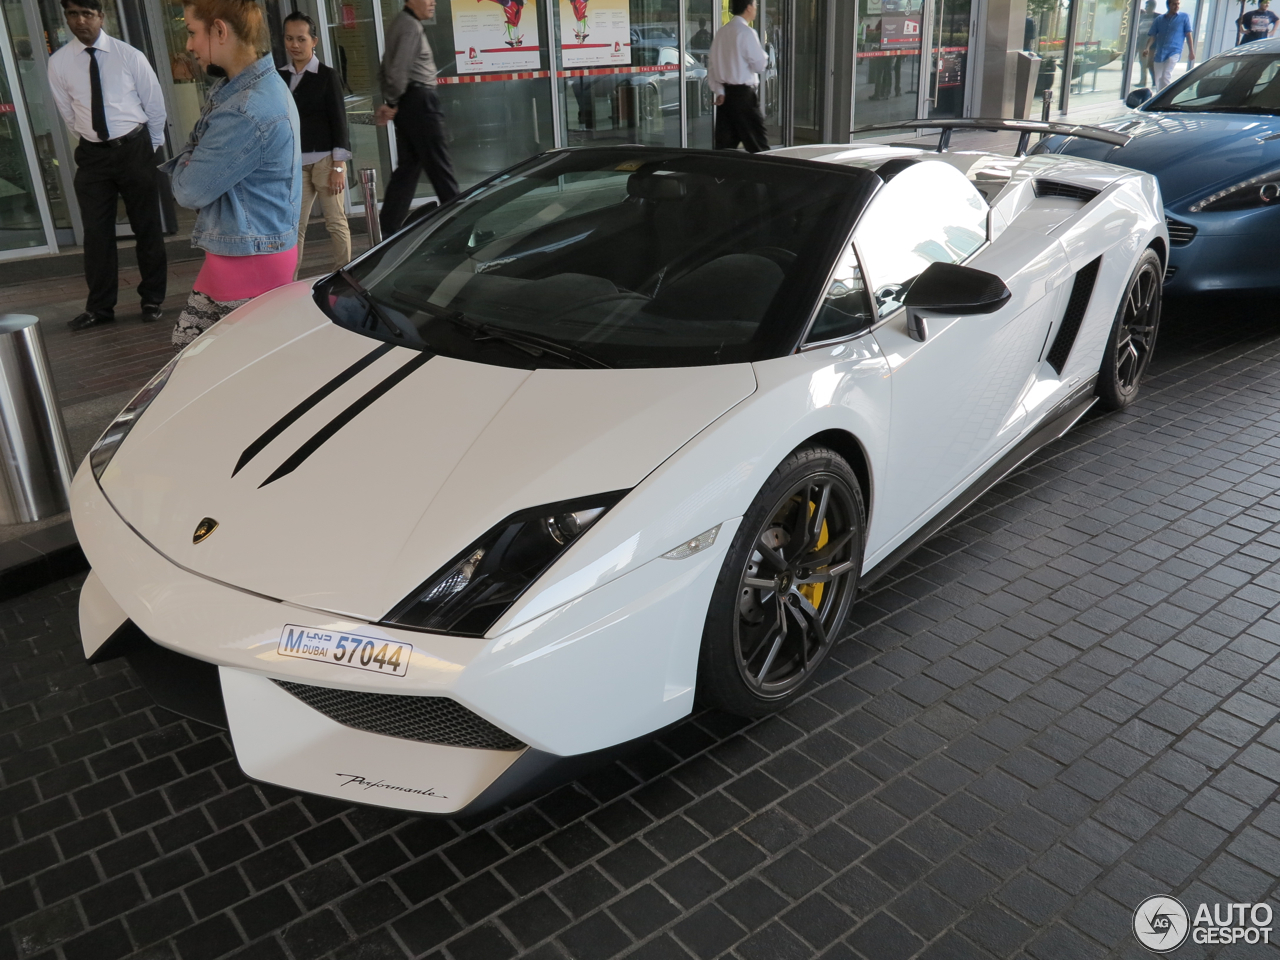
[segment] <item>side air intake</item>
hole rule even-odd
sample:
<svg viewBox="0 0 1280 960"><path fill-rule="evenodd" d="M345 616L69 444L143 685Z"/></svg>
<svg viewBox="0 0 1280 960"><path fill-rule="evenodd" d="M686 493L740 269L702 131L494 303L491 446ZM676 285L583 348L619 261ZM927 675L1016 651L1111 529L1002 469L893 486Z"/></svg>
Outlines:
<svg viewBox="0 0 1280 960"><path fill-rule="evenodd" d="M1045 359L1057 373L1061 374L1077 336L1094 288L1101 263L1101 256L1085 266L1077 273L1063 318L1056 337Z"/></svg>
<svg viewBox="0 0 1280 960"><path fill-rule="evenodd" d="M385 695L320 687L280 680L272 681L309 706L341 724L364 731L423 742L468 748L511 751L524 749L527 745L448 697Z"/></svg>
<svg viewBox="0 0 1280 960"><path fill-rule="evenodd" d="M1034 191L1037 198L1055 197L1078 200L1087 203L1094 199L1100 191L1086 187L1045 179L1036 179L1033 183Z"/></svg>
<svg viewBox="0 0 1280 960"><path fill-rule="evenodd" d="M1198 232L1198 227L1170 218L1166 220L1171 246L1186 246L1194 240Z"/></svg>

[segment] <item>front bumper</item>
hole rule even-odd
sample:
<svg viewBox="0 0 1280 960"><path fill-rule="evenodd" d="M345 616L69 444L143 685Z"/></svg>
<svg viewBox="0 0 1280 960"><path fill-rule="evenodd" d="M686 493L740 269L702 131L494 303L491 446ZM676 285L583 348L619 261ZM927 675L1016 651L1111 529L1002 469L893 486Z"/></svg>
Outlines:
<svg viewBox="0 0 1280 960"><path fill-rule="evenodd" d="M1164 287L1165 293L1186 294L1225 292L1259 293L1280 289L1280 273L1262 251L1268 250L1273 239L1272 223L1276 217L1242 217L1236 214L1192 214L1168 212L1171 243ZM1189 242L1177 242L1190 235ZM1274 211L1260 211L1269 215Z"/></svg>
<svg viewBox="0 0 1280 960"><path fill-rule="evenodd" d="M86 654L91 654L126 617L157 645L217 666L236 756L250 777L341 799L433 813L456 813L474 802L521 758L570 757L600 751L641 737L684 717L692 708L699 646L710 594L739 520L725 521L714 546L684 561L656 560L510 631L489 639L457 638L389 628L288 604L215 582L178 566L156 551L121 519L86 469L80 470L72 487L72 510L78 537L94 572L81 596ZM427 743L351 728L308 706L272 680L372 694L447 697L529 746L527 750L492 750ZM406 675L392 677L279 655L277 648L286 623L413 644Z"/></svg>

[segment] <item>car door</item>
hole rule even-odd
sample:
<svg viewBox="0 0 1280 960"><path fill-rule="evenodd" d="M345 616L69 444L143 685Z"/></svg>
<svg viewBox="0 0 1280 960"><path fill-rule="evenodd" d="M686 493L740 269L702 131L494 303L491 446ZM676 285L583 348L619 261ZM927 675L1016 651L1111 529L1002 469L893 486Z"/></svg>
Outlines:
<svg viewBox="0 0 1280 960"><path fill-rule="evenodd" d="M901 304L912 281L932 262L969 263L979 269L988 234L988 204L960 171L943 161L922 160L901 171L877 194L861 218L854 236L878 318L875 336L889 364L892 401L887 463L868 537L867 557L869 566L892 550L963 489L996 454L1017 439L1013 413L1034 366L1045 332L1042 324L1017 323L1019 308L1011 304L987 315L966 316L926 315L927 334L921 342L908 333L907 311Z"/></svg>

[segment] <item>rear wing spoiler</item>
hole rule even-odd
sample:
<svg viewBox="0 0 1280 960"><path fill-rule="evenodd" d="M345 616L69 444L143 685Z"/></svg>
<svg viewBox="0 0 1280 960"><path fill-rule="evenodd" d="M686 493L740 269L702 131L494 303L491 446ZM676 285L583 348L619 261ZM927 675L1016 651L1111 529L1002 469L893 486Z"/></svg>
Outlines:
<svg viewBox="0 0 1280 960"><path fill-rule="evenodd" d="M1071 136L1094 140L1121 147L1125 146L1132 138L1128 135L1091 126L1059 122L997 118L962 118L948 119L908 120L894 122L881 123L858 129L860 133L883 130L914 129L940 129L937 152L943 153L949 148L951 135L954 130L1012 131L1020 134L1016 156L1025 156L1032 134Z"/></svg>

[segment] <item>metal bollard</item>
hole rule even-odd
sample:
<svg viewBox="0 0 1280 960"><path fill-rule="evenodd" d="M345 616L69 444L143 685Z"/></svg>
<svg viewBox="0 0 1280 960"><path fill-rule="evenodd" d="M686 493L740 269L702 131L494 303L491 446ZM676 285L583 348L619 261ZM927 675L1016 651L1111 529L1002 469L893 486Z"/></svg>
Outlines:
<svg viewBox="0 0 1280 960"><path fill-rule="evenodd" d="M1053 92L1050 87L1042 92L1042 113L1041 120L1046 123L1050 121L1053 96ZM1047 134L1041 133L1038 139L1043 140Z"/></svg>
<svg viewBox="0 0 1280 960"><path fill-rule="evenodd" d="M376 193L376 168L361 168L359 172L363 191L366 219L370 245L375 246L381 243L382 239Z"/></svg>
<svg viewBox="0 0 1280 960"><path fill-rule="evenodd" d="M0 315L0 524L29 523L62 513L69 508L69 493L73 472L65 428L53 385L37 316L18 314Z"/></svg>

